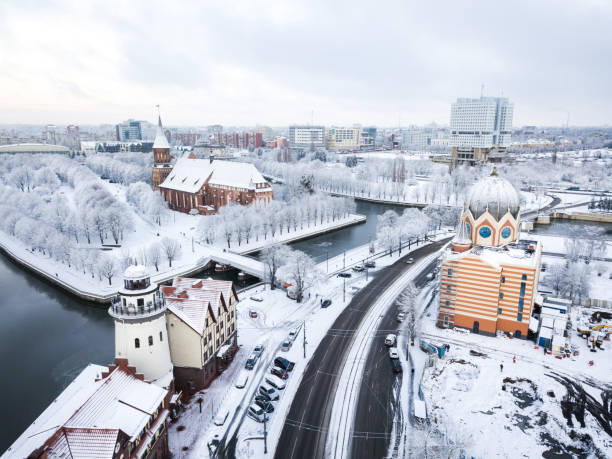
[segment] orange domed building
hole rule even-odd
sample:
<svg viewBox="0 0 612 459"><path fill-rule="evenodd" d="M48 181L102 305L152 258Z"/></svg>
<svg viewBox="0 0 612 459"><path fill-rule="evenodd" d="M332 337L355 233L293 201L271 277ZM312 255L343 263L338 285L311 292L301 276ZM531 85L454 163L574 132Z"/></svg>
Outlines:
<svg viewBox="0 0 612 459"><path fill-rule="evenodd" d="M542 252L540 242L520 239L520 197L518 192L508 180L498 176L494 168L491 175L473 185L468 193L466 202L458 224L456 235L444 259L440 284L440 304L438 326L445 328L454 327L468 328L475 333L494 335L499 331L510 333L517 337L526 337L538 284Z"/></svg>

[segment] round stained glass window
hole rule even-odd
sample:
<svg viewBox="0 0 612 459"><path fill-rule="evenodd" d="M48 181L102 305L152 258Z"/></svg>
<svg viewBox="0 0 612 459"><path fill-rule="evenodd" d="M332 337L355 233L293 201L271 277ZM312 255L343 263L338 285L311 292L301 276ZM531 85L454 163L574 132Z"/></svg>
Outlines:
<svg viewBox="0 0 612 459"><path fill-rule="evenodd" d="M491 229L490 228L485 226L485 227L480 228L479 233L481 237L486 238L490 237L491 233Z"/></svg>
<svg viewBox="0 0 612 459"><path fill-rule="evenodd" d="M511 233L511 229L508 227L507 227L502 230L501 234L503 238L507 238L510 237Z"/></svg>

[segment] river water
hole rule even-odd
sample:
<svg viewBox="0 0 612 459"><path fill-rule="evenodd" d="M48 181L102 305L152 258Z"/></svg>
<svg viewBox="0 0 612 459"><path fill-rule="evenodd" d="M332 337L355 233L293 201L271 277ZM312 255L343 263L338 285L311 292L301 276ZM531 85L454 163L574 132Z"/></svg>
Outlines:
<svg viewBox="0 0 612 459"><path fill-rule="evenodd" d="M5 364L0 379L0 391L2 398L3 427L0 431L0 452L5 451L16 438L53 400L88 363L106 364L111 363L114 355L114 333L113 324L104 307L85 302L42 280L0 254L0 312L2 316L0 323L0 360ZM401 212L403 207L357 202L357 212L367 216L366 222L292 244L294 248L304 251L320 261L354 247L365 244L376 235L376 216L390 209ZM231 271L224 273L202 273L202 277L229 278L236 274Z"/></svg>

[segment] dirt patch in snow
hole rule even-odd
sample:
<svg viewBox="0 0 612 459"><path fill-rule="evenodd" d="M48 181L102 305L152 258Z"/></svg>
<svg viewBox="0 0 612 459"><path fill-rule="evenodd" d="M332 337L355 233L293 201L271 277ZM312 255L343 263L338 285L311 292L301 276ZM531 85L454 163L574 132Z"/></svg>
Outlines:
<svg viewBox="0 0 612 459"><path fill-rule="evenodd" d="M509 386L511 394L516 398L515 403L519 408L524 409L533 405L537 401L542 401L538 395L536 383L526 378L520 378L514 379L506 376L503 381L506 388Z"/></svg>

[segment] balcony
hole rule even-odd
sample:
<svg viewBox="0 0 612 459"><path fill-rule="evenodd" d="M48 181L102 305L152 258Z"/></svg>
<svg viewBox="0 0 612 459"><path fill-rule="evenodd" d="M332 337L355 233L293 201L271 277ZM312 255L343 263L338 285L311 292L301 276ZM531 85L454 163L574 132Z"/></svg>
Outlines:
<svg viewBox="0 0 612 459"><path fill-rule="evenodd" d="M151 317L165 311L166 307L165 297L160 294L154 296L153 301L149 301L144 305L123 305L120 297L119 296L114 299L108 310L109 313L112 317L120 319L141 318Z"/></svg>

